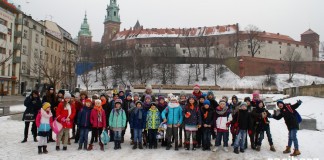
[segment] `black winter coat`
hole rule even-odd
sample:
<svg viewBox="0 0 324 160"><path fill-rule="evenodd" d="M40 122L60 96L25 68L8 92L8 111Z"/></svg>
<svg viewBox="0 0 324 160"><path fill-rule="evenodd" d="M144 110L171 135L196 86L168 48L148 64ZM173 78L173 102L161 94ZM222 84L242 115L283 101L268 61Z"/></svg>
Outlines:
<svg viewBox="0 0 324 160"><path fill-rule="evenodd" d="M216 110L216 106L217 108L219 106L218 102L214 99L208 99L210 102L210 108L214 110Z"/></svg>
<svg viewBox="0 0 324 160"><path fill-rule="evenodd" d="M202 117L201 115L202 119L201 117L202 121L202 126L203 128L204 124L211 125L210 129L211 128L213 127L213 124L214 120L213 122L214 116L214 109L210 108L206 109L204 108L203 107L201 111ZM204 114L208 111L207 117L205 119Z"/></svg>
<svg viewBox="0 0 324 160"><path fill-rule="evenodd" d="M279 119L284 118L286 125L289 131L293 129L299 129L299 125L297 121L297 119L294 113L291 112L287 109L287 105L288 105L292 108L293 112L295 112L295 110L301 105L297 103L293 105L291 105L289 104L284 104L284 106L281 110L280 108L280 112L277 116L276 113L275 111L275 113L272 117L277 120L281 120Z"/></svg>
<svg viewBox="0 0 324 160"><path fill-rule="evenodd" d="M270 121L269 121L268 117L271 117L271 115L269 111L263 107L264 108L257 107L257 109L256 107L252 113L252 117L253 115L255 119L255 125L256 125L255 127L256 131L264 131L265 127L269 125ZM262 118L262 113L265 112L267 113L267 117L266 118Z"/></svg>
<svg viewBox="0 0 324 160"><path fill-rule="evenodd" d="M234 115L233 119L233 123L238 122L239 125L239 129L242 130L247 130L251 129L250 120L250 113L246 110L242 110L240 109L237 114Z"/></svg>
<svg viewBox="0 0 324 160"><path fill-rule="evenodd" d="M125 111L127 120L129 120L130 116L131 107L131 103L134 101L130 100L126 100L126 98L123 102L122 110L123 109Z"/></svg>
<svg viewBox="0 0 324 160"><path fill-rule="evenodd" d="M39 97L35 98L31 96L29 96L25 99L24 104L26 107L26 109L23 115L22 121L23 120L24 122L25 118L25 115L28 114L34 114L34 118L35 120L39 110L41 109L42 105L41 101Z"/></svg>
<svg viewBox="0 0 324 160"><path fill-rule="evenodd" d="M56 116L56 112L55 108L57 107L59 103L57 101L56 97L54 95L53 93L50 97L47 97L45 94L42 99L42 104L46 102L50 103L51 105L51 111L53 115L53 118L57 117Z"/></svg>

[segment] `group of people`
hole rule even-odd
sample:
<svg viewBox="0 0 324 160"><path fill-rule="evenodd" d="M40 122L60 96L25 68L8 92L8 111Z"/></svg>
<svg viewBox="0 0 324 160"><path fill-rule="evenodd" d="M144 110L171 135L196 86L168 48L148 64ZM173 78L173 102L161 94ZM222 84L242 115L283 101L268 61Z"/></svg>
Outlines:
<svg viewBox="0 0 324 160"><path fill-rule="evenodd" d="M56 94L53 87L49 87L45 96L41 100L37 91L33 91L29 97L27 97L24 103L26 108L23 118L25 122L25 130L23 143L27 141L29 124L32 122L32 133L35 142L39 141L38 150L38 154L47 153L47 143L56 142L56 150L60 150L60 143L62 140L63 146L63 150L67 150L67 146L73 138L79 145L78 150L93 150L93 144L97 142L103 152L105 143L102 139L103 132L109 134L110 140L114 142L114 150L121 149L121 143L124 143L124 137L129 123L132 149L141 149L145 148L154 149L158 149L158 143L170 150L173 146L176 151L183 146L187 150L195 150L200 147L205 151L211 151L215 152L219 151L223 142L223 151L229 152L229 134L232 135L232 145L236 154L243 153L247 147L247 138L249 137L252 150L253 149L260 152L265 133L267 136L271 151L276 152L272 139L269 118L279 119L284 118L289 132L288 144L283 153L287 154L291 152L292 143L294 143L294 151L290 156L296 156L300 154L297 137L298 123L298 119L296 116L296 109L303 103L299 100L295 105L286 104L281 100L277 101L279 110L272 114L265 108L265 104L260 98L258 93L254 93L252 99L248 96L241 103L236 95L232 96L230 102L228 97L224 96L217 102L212 91L208 91L207 94L202 92L199 85L194 86L192 94L187 94L181 92L179 98L171 94L166 97L160 95L156 97L152 92L152 88L149 84L141 97L138 93L125 93L121 90L110 98L106 94L98 95L96 94L89 98L86 92L81 92L80 95L75 96L61 90ZM56 135L56 141L53 138L53 130L58 123L63 127ZM211 149L212 145L211 140L215 139L215 147ZM88 145L88 135L91 131L91 139ZM72 128L72 137L70 137L70 131Z"/></svg>

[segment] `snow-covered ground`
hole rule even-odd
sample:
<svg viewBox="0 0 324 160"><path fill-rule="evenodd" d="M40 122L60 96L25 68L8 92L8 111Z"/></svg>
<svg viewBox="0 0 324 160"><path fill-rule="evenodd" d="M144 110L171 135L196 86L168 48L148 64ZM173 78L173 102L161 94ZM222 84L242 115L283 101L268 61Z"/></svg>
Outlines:
<svg viewBox="0 0 324 160"><path fill-rule="evenodd" d="M217 78L217 85L223 88L227 88L235 90L235 89L240 88L262 89L262 88L266 89L270 88L262 85L267 76L248 76L241 78L228 69L222 76ZM276 85L278 90L282 90L286 88L298 86L310 85L314 82L317 84L324 84L324 78L306 75L300 74L295 74L293 78L293 82L289 84L286 80L288 79L288 74L276 74ZM177 85L187 85L188 73L189 64L182 64L177 66L178 70L176 82ZM214 69L212 65L210 68L206 69L206 73L207 81L202 81L202 72L199 76L199 82L193 81L189 84L211 85L215 85L214 76ZM91 71L90 73L92 76L90 82L91 84L89 88L90 90L95 89L104 89L100 81L95 82L95 71ZM154 78L147 83L156 84L161 84L160 80ZM82 89L85 89L85 85L82 82L80 76L78 79L78 83ZM192 74L192 79L194 79L194 74ZM112 79L109 84L110 86L112 83ZM193 73L193 70L190 72ZM110 69L110 67L107 68ZM97 75L100 76L100 74Z"/></svg>
<svg viewBox="0 0 324 160"><path fill-rule="evenodd" d="M190 159L195 160L200 159L204 160L209 159L211 160L216 159L274 159L278 158L283 159L292 159L287 155L281 154L287 144L287 138L288 132L283 119L279 121L270 119L271 128L274 144L278 152L271 152L267 141L265 137L260 153L248 148L244 154L240 153L239 155L234 154L232 148L230 148L230 152L226 153L221 150L215 153L200 150L194 151L187 151L182 148L178 151L174 151L172 147L171 151L167 151L159 145L158 150L151 150L147 149L141 150L132 150L129 141L130 136L128 130L126 136L126 142L122 145L122 149L117 151L113 150L113 143L109 143L105 148L105 152L99 151L99 145L96 143L93 151L77 151L77 144L68 145L68 151L55 151L55 143L49 143L48 146L49 154L45 155L37 155L37 143L32 142L31 133L29 136L28 142L23 144L19 143L23 139L24 122L12 120L8 117L0 117L0 139L0 158L5 160L18 159L22 160L27 159L92 159L133 159L137 160L156 159L160 160L171 159ZM299 141L301 154L298 158L320 159L322 156L324 140L324 133L319 131L301 130L297 134ZM307 115L317 119L318 128L323 129L323 125L324 119L323 114L324 110L323 106L324 102L324 98L304 97L297 97L284 100L286 102L294 103L300 98L303 102L298 110L301 115ZM282 98L285 96L283 95L273 95L273 99ZM238 95L238 97L244 97L250 95ZM19 110L19 106L15 109Z"/></svg>

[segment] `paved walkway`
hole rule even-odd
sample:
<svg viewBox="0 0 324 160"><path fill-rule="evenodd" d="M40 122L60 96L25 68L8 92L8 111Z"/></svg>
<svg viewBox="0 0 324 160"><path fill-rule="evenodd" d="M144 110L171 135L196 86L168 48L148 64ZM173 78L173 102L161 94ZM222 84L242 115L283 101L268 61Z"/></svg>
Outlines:
<svg viewBox="0 0 324 160"><path fill-rule="evenodd" d="M12 105L16 105L23 104L24 101L26 97L24 96L0 96L0 106L9 105L9 106Z"/></svg>

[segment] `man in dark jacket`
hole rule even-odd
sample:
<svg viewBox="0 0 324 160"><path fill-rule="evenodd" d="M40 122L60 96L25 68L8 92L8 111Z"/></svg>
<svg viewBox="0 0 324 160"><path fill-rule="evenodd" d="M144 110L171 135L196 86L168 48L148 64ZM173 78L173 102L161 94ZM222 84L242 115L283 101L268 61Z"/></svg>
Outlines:
<svg viewBox="0 0 324 160"><path fill-rule="evenodd" d="M299 128L299 126L296 115L296 110L302 103L301 99L300 101L299 99L296 104L293 105L289 104L285 104L282 100L278 100L277 102L277 106L278 106L280 110L275 112L273 116L274 119L279 120L282 118L284 118L285 122L289 132L288 146L287 146L285 151L283 151L284 154L291 153L291 146L293 142L294 144L294 149L295 147L293 154L290 154L290 156L296 156L301 154L299 150L299 148L297 136L297 131Z"/></svg>
<svg viewBox="0 0 324 160"><path fill-rule="evenodd" d="M41 109L42 105L39 95L39 93L37 90L33 90L35 91L32 91L31 95L29 96L25 99L24 104L26 107L26 109L23 115L23 116L22 120L25 121L24 139L23 140L21 143L23 143L27 142L28 135L28 131L30 122L32 122L32 128L31 130L34 138L34 142L38 142L36 138L37 136L37 129L35 121L36 118L39 110Z"/></svg>

